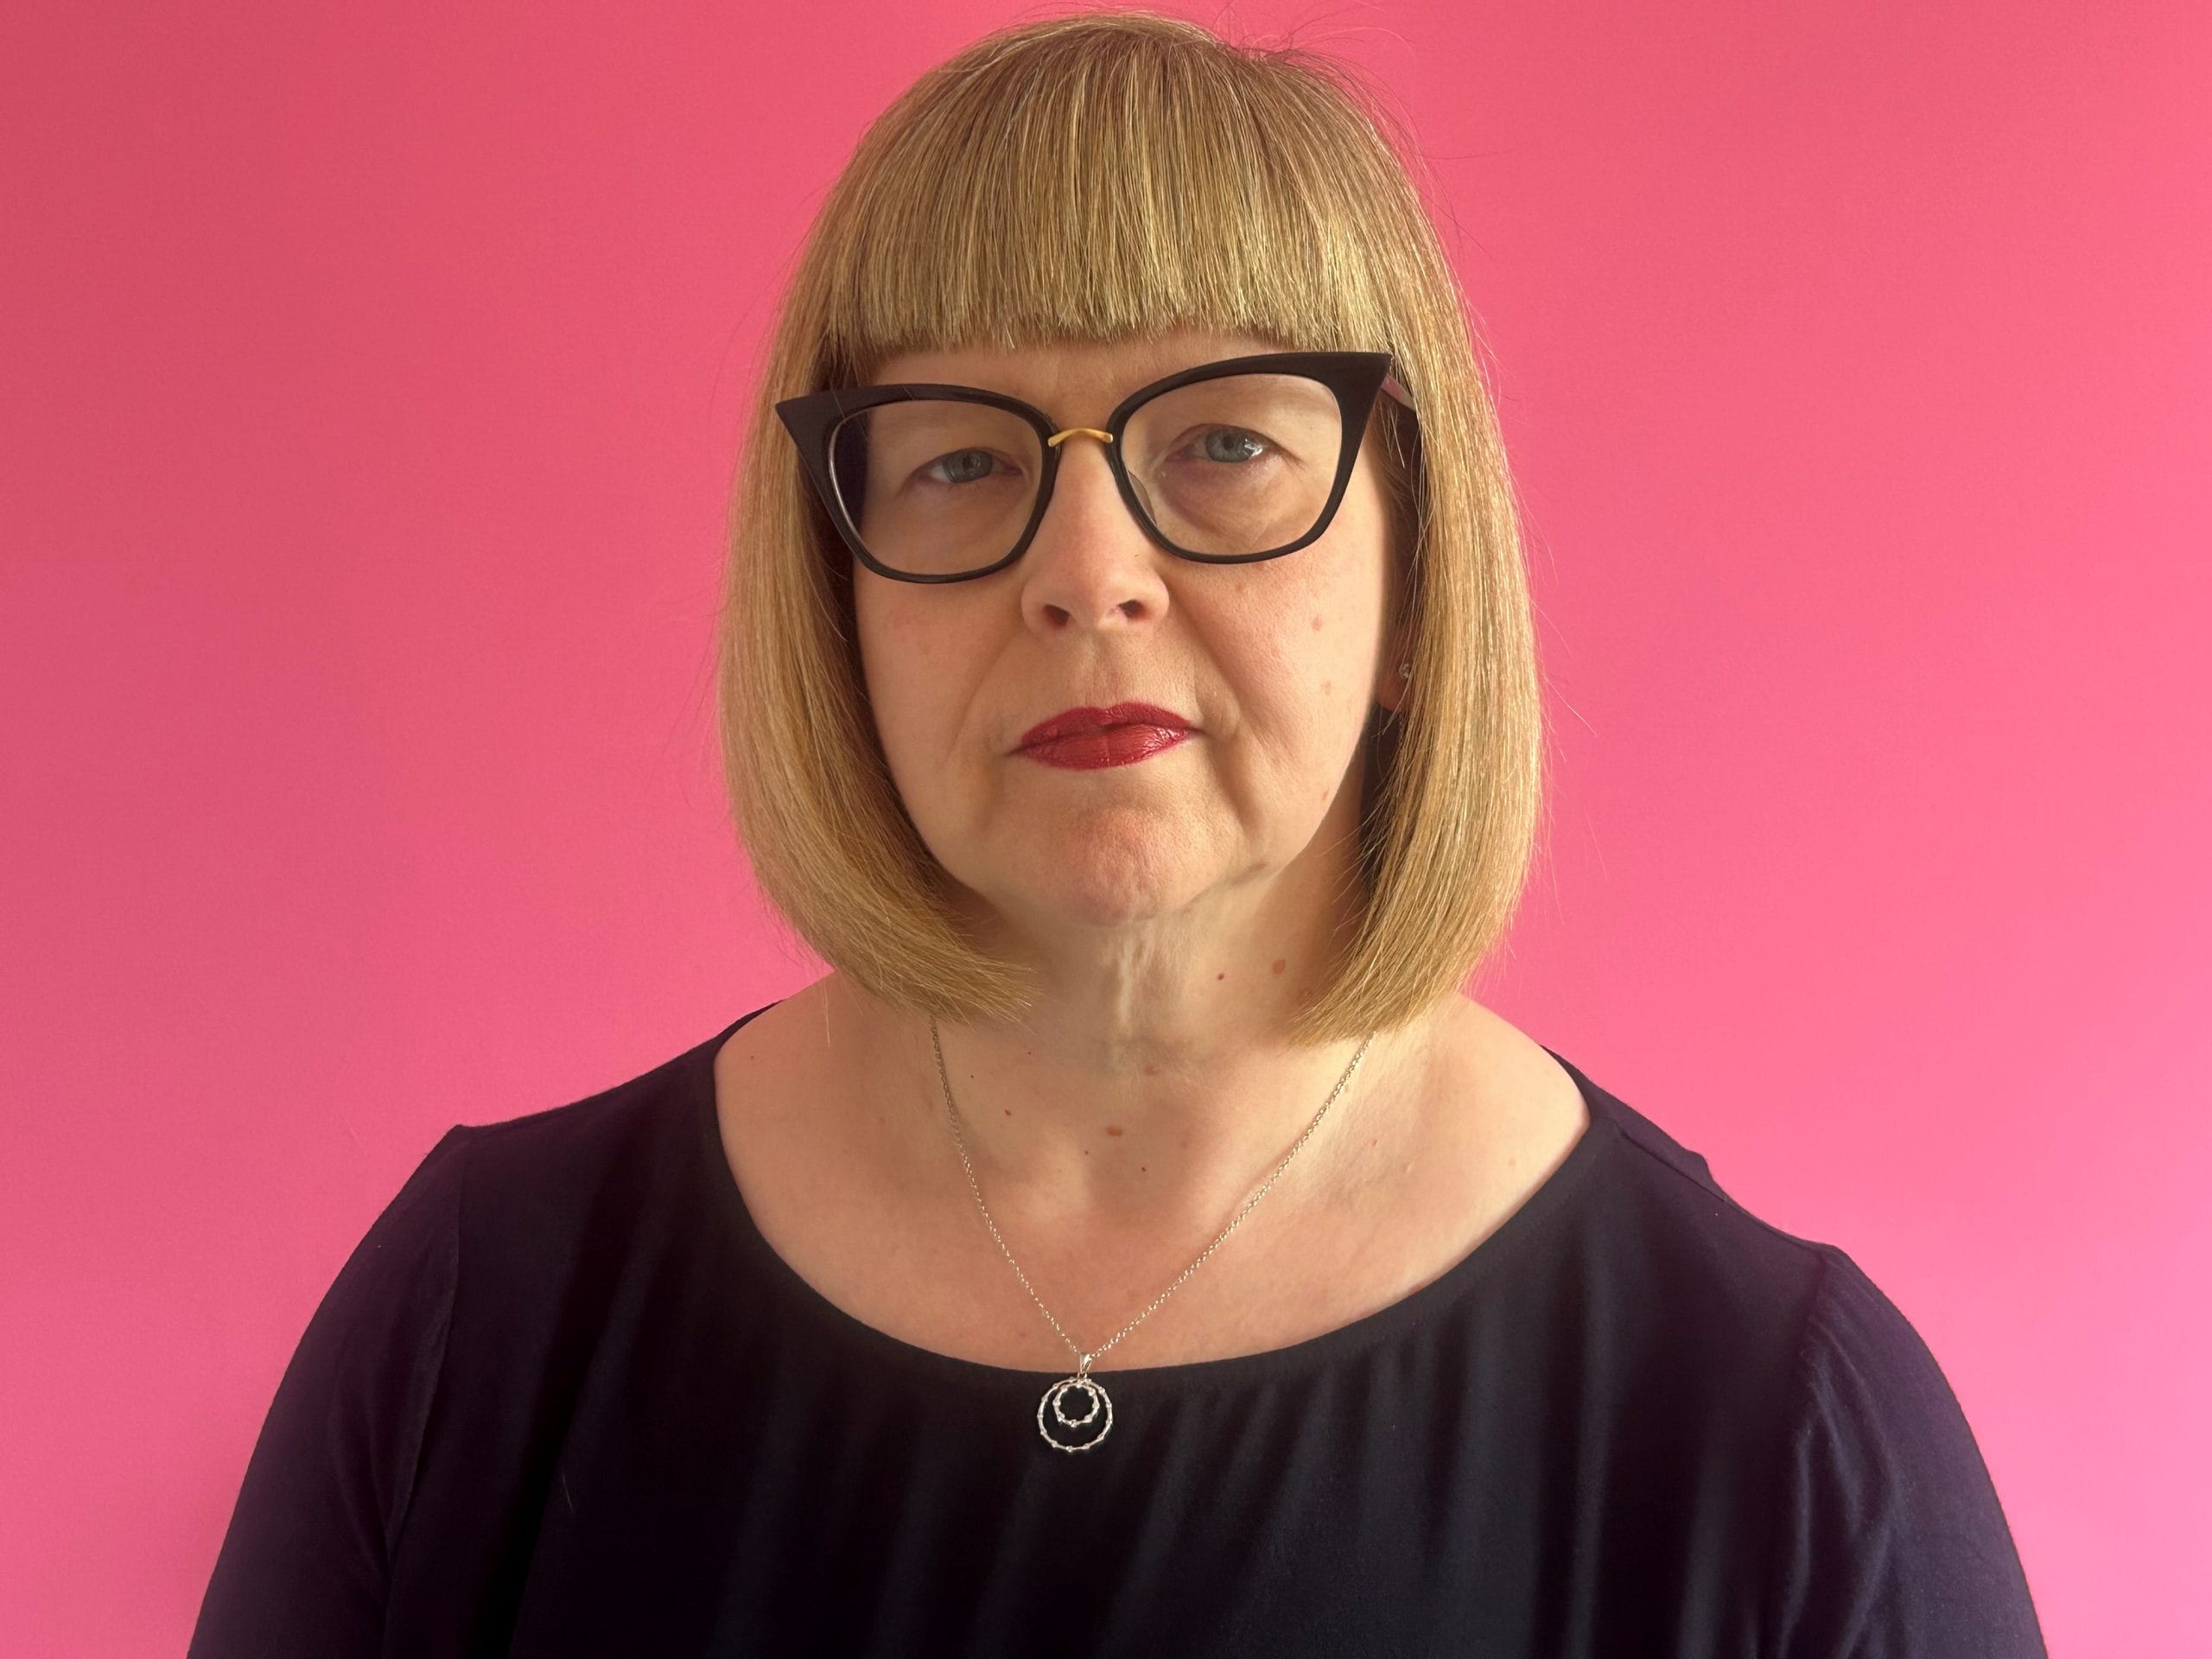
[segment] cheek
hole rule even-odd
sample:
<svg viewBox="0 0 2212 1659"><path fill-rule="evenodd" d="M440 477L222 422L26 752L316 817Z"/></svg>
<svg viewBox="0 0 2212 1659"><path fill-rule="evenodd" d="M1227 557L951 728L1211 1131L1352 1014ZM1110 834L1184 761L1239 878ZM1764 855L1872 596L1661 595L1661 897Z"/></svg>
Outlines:
<svg viewBox="0 0 2212 1659"><path fill-rule="evenodd" d="M880 742L903 791L912 785L925 785L942 770L942 760L957 747L966 699L966 666L976 659L960 635L958 607L941 603L943 595L923 589L886 593L885 588L910 587L871 577L855 588L855 616L864 687Z"/></svg>
<svg viewBox="0 0 2212 1659"><path fill-rule="evenodd" d="M921 638L918 618L897 598L874 593L883 583L865 578L857 586L855 599L855 620L864 688L882 747L895 766L906 746L906 726L916 712L915 686L926 680L915 671L914 658Z"/></svg>
<svg viewBox="0 0 2212 1659"><path fill-rule="evenodd" d="M1242 709L1245 741L1236 765L1250 788L1326 805L1336 795L1359 743L1372 699L1376 605L1357 580L1304 575L1270 600L1271 626L1243 633L1236 660L1223 663Z"/></svg>
<svg viewBox="0 0 2212 1659"><path fill-rule="evenodd" d="M1337 518L1322 540L1294 556L1285 588L1275 597L1282 620L1268 643L1271 676L1302 699L1313 726L1338 736L1347 723L1356 731L1366 717L1383 629L1389 579L1386 518L1382 501L1363 471L1356 475Z"/></svg>

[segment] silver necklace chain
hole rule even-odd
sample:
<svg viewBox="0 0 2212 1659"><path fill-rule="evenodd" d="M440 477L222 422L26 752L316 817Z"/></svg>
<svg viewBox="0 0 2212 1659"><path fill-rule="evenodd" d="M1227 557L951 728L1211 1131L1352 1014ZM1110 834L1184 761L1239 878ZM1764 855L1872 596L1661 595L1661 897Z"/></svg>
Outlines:
<svg viewBox="0 0 2212 1659"><path fill-rule="evenodd" d="M1157 1294L1144 1312L1086 1354L1073 1338L1059 1328L1059 1320L1053 1319L1053 1310L1046 1306L1034 1285L1028 1284L1028 1274L1024 1274L1021 1263L1015 1260L995 1222L991 1219L991 1209L982 1200L982 1189L976 1182L976 1169L967 1155L967 1138L960 1131L960 1109L953 1105L953 1080L944 1066L944 1045L938 1038L938 1021L929 1022L929 1046L938 1052L938 1082L944 1083L944 1109L953 1122L953 1145L960 1148L960 1168L966 1170L969 1179L969 1192L976 1195L976 1208L982 1211L982 1224L991 1230L992 1239L998 1239L998 1250L1013 1269L1013 1276L1022 1281L1022 1289L1028 1291L1028 1299L1038 1304L1038 1311L1059 1336L1075 1358L1075 1378L1090 1378L1091 1363L1101 1354L1138 1327L1139 1322L1175 1293L1184 1281L1205 1264L1205 1261L1236 1229L1236 1224L1252 1212L1252 1206L1265 1198L1279 1175L1289 1167L1289 1163L1314 1135L1314 1130L1320 1128L1320 1119L1326 1117L1339 1095L1344 1092L1344 1084L1351 1083L1351 1075L1360 1069L1360 1060L1367 1055L1367 1045L1376 1040L1376 1033L1371 1030L1351 1058L1351 1066L1344 1066L1344 1075L1336 1080L1336 1089L1330 1090L1330 1097L1320 1103L1320 1110L1314 1114L1314 1122L1305 1126L1305 1132L1283 1155L1283 1160L1261 1185L1258 1192L1252 1195L1221 1232L1221 1236L1199 1252L1199 1257L1178 1274L1173 1284ZM1058 1446L1063 1451L1070 1451L1076 1446ZM1062 1422L1071 1422L1071 1418L1062 1418ZM1046 1440L1051 1443L1051 1435L1046 1435Z"/></svg>

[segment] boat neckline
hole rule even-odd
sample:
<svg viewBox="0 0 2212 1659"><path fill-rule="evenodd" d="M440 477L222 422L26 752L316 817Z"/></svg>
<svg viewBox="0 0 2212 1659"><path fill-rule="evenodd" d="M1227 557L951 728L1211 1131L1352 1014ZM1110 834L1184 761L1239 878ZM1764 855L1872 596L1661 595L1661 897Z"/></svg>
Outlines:
<svg viewBox="0 0 2212 1659"><path fill-rule="evenodd" d="M1564 1056L1545 1046L1545 1052L1567 1071L1581 1094L1588 1117L1584 1129L1548 1178L1495 1228L1435 1277L1383 1306L1330 1330L1275 1348L1152 1366L1094 1365L1093 1376L1140 1377L1146 1389L1208 1388L1291 1378L1357 1355L1433 1319L1520 1255L1563 1213L1611 1150L1621 1132L1606 1093ZM747 1251L792 1302L843 1339L906 1370L967 1385L1035 1391L1070 1374L1074 1369L1050 1371L1004 1366L946 1353L909 1342L860 1319L828 1298L775 1250L760 1230L730 1166L721 1135L715 1084L715 1061L731 1035L777 1002L770 1002L732 1021L684 1057L694 1119L717 1205Z"/></svg>

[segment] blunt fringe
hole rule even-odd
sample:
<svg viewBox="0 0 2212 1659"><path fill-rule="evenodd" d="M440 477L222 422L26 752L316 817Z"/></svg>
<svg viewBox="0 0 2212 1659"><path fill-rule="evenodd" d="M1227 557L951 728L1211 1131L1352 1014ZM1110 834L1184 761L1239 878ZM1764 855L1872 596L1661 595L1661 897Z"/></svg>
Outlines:
<svg viewBox="0 0 2212 1659"><path fill-rule="evenodd" d="M1401 709L1370 720L1361 828L1359 922L1287 1034L1316 1046L1401 1027L1464 984L1508 929L1531 865L1539 823L1544 732L1518 505L1463 296L1424 204L1419 155L1377 98L1342 63L1300 48L1233 45L1196 23L1135 10L1062 16L1001 29L922 76L871 125L829 192L800 253L766 346L732 493L717 661L721 748L735 826L764 898L815 954L887 1002L943 1020L1019 1022L1030 1000L1024 969L982 951L955 923L943 871L906 812L877 741L857 658L849 565L772 413L778 399L868 378L888 358L910 351L1116 340L1185 327L1254 334L1292 349L1389 350L1419 413L1383 433L1400 546L1409 553L1402 607L1414 671Z"/></svg>

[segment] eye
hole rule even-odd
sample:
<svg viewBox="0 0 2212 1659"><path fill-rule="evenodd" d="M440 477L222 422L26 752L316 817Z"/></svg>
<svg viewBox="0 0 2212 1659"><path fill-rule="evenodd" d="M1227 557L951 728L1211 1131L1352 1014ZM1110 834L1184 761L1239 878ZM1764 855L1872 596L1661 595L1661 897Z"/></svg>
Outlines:
<svg viewBox="0 0 2212 1659"><path fill-rule="evenodd" d="M918 473L927 481L953 485L973 483L989 476L999 459L985 450L970 448L950 452L924 466ZM941 467L946 475L938 475Z"/></svg>
<svg viewBox="0 0 2212 1659"><path fill-rule="evenodd" d="M1195 441L1201 460L1232 466L1248 464L1272 448L1264 438L1241 428L1217 426L1203 429Z"/></svg>

